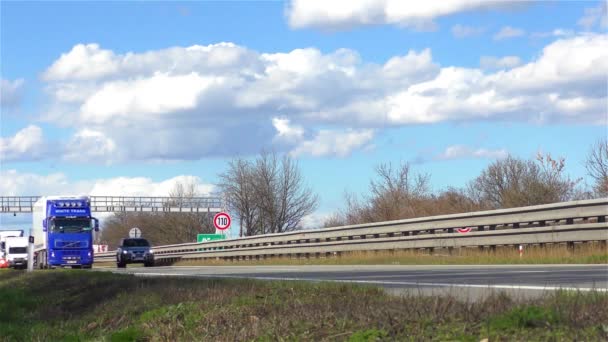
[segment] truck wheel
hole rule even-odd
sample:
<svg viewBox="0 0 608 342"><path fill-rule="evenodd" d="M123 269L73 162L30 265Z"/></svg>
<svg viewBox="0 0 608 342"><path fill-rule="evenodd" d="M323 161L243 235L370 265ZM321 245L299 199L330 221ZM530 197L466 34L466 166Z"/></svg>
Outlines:
<svg viewBox="0 0 608 342"><path fill-rule="evenodd" d="M82 268L85 269L91 269L92 267L92 265L83 265Z"/></svg>
<svg viewBox="0 0 608 342"><path fill-rule="evenodd" d="M146 262L145 264L144 262L144 267L152 267L154 266L154 262Z"/></svg>
<svg viewBox="0 0 608 342"><path fill-rule="evenodd" d="M117 262L117 268L126 268L126 264L125 263Z"/></svg>

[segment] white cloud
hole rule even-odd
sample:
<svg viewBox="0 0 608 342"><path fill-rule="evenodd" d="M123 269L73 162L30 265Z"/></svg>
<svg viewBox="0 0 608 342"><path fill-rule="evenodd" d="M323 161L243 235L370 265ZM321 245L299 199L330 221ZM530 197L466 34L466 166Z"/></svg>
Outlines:
<svg viewBox="0 0 608 342"><path fill-rule="evenodd" d="M103 196L168 196L177 182L184 184L194 183L196 189L201 196L210 195L214 190L214 185L204 183L198 176L182 175L159 181L155 181L146 177L122 177L102 179L92 179L76 181L69 179L64 173L56 173L44 175L32 173L22 173L12 169L7 170L0 170L0 193L7 196L48 195L80 195Z"/></svg>
<svg viewBox="0 0 608 342"><path fill-rule="evenodd" d="M13 169L8 170L0 170L0 193L6 196L25 196L48 195L69 195L84 194L90 188L90 184L85 181L80 181L70 182L64 173L54 173L45 175L41 175L32 173L21 173Z"/></svg>
<svg viewBox="0 0 608 342"><path fill-rule="evenodd" d="M2 79L0 81L0 106L5 108L10 107L17 105L20 101L22 96L22 91L24 80L22 79L17 79L13 81Z"/></svg>
<svg viewBox="0 0 608 342"><path fill-rule="evenodd" d="M500 31L496 33L493 37L494 40L501 40L522 36L526 33L523 29L515 28L508 26L504 26Z"/></svg>
<svg viewBox="0 0 608 342"><path fill-rule="evenodd" d="M273 118L272 123L275 128L277 132L277 139L288 143L292 142L296 142L304 138L304 130L301 126L290 125L290 120L286 118Z"/></svg>
<svg viewBox="0 0 608 342"><path fill-rule="evenodd" d="M102 132L85 128L78 131L65 146L64 159L70 161L80 161L84 162L97 161L101 161L109 164L115 160L119 159L116 143Z"/></svg>
<svg viewBox="0 0 608 342"><path fill-rule="evenodd" d="M608 5L605 0L599 2L598 6L591 8L586 8L583 16L578 20L577 24L586 30L593 30L596 26L600 29L604 29L608 28Z"/></svg>
<svg viewBox="0 0 608 342"><path fill-rule="evenodd" d="M495 159L504 158L508 156L508 152L504 149L490 150L481 148L475 149L462 145L453 145L446 148L437 158L446 160L459 159L482 158Z"/></svg>
<svg viewBox="0 0 608 342"><path fill-rule="evenodd" d="M182 175L158 182L146 177L122 177L107 179L95 180L89 194L95 196L111 195L116 194L120 196L169 196L171 192L177 183L188 184L195 184L195 189L200 196L210 195L214 188L212 184L204 184L199 177Z"/></svg>
<svg viewBox="0 0 608 342"><path fill-rule="evenodd" d="M569 39L559 40L545 47L540 57L536 60L515 68L486 75L477 69L453 68L443 68L435 79L419 83L388 97L385 104L388 110L388 120L394 124L431 123L449 120L483 120L487 119L520 120L539 123L560 121L580 123L606 124L606 87L605 76L608 72L608 50L604 48L608 43L608 35L585 35Z"/></svg>
<svg viewBox="0 0 608 342"><path fill-rule="evenodd" d="M115 81L106 83L96 92L85 101L81 107L82 119L87 122L102 123L113 118L119 119L142 115L150 120L150 115L159 115L177 111L190 110L196 107L201 97L211 88L221 87L225 79L218 77L206 77L193 73L185 75L173 76L158 73L148 78L131 81Z"/></svg>
<svg viewBox="0 0 608 342"><path fill-rule="evenodd" d="M318 123L314 116L321 110L346 107L355 99L368 99L433 77L440 68L433 62L430 50L410 51L406 55L392 57L384 64L363 63L356 52L344 48L325 55L315 48L298 49L285 53L260 53L229 43L135 53L117 54L93 44L77 46L57 60L47 71L48 89L60 110L62 121L78 127L78 131L67 145L67 160L98 160L102 162L128 160L196 159L203 156L239 153L254 153L280 140L284 143L301 137L305 130L315 130L313 126ZM290 122L299 122L290 132L283 130ZM82 125L95 134L83 134ZM272 139L275 128L280 131L279 137ZM76 67L69 66L74 60L81 64ZM90 146L71 150L70 146ZM83 49L92 50L85 54L79 53ZM82 60L88 55L93 61ZM100 67L100 62L109 65Z"/></svg>
<svg viewBox="0 0 608 342"><path fill-rule="evenodd" d="M343 132L361 132L391 126L452 121L494 120L543 123L605 124L606 119L606 89L605 76L608 72L608 35L582 34L557 40L543 48L535 59L525 63L515 56L485 57L480 60L482 68L441 67L433 61L431 49L425 49L391 57L384 64L365 63L356 51L341 49L327 54L313 48L274 53L261 53L229 43L122 54L107 52L101 60L117 68L100 68L107 71L102 74L95 70L97 64L79 59L82 65L76 68L62 66L63 73L49 73L61 79L47 84L62 122L76 131L72 138L60 143L66 146L66 160L75 161L121 162L127 160L190 160L205 157L257 153L263 148L278 147L288 152L308 140L307 151L315 151L310 144L320 137L327 139L320 131ZM339 151L314 153L321 155L341 155ZM77 150L69 146L88 146ZM94 65L89 71L85 65Z"/></svg>
<svg viewBox="0 0 608 342"><path fill-rule="evenodd" d="M480 59L480 67L485 70L500 69L510 69L517 66L521 65L522 62L520 58L516 56L495 57L493 56L482 56Z"/></svg>
<svg viewBox="0 0 608 342"><path fill-rule="evenodd" d="M335 213L325 212L315 212L315 213L304 216L299 226L303 229L318 229L322 228L325 222L329 219L334 216Z"/></svg>
<svg viewBox="0 0 608 342"><path fill-rule="evenodd" d="M433 19L461 12L483 9L498 9L511 5L503 1L462 0L417 2L397 0L380 0L376 1L362 0L349 1L348 4L338 1L306 0L292 0L287 7L287 15L289 23L292 28L316 28L333 30L349 28L359 26L387 24L418 29L428 29L434 27Z"/></svg>
<svg viewBox="0 0 608 342"><path fill-rule="evenodd" d="M33 160L37 160L42 158L46 149L42 130L40 127L33 125L29 125L29 126L17 132L14 136L5 138L0 136L0 161L6 162L10 161Z"/></svg>
<svg viewBox="0 0 608 342"><path fill-rule="evenodd" d="M454 37L459 38L465 38L475 36L482 34L485 30L485 28L481 27L474 27L459 24L452 26L451 31Z"/></svg>
<svg viewBox="0 0 608 342"><path fill-rule="evenodd" d="M549 32L536 32L531 34L532 37L535 38L558 37L571 37L575 35L575 33L573 30L557 28Z"/></svg>
<svg viewBox="0 0 608 342"><path fill-rule="evenodd" d="M349 129L344 131L321 130L310 140L306 140L299 143L290 153L295 156L308 155L315 157L326 157L330 156L345 157L351 154L354 149L362 148L372 140L374 136L374 131L370 129L358 130Z"/></svg>
<svg viewBox="0 0 608 342"><path fill-rule="evenodd" d="M105 76L117 72L119 68L119 66L112 51L100 49L99 44L78 44L72 48L70 52L62 54L60 58L42 75L45 80L61 80L67 77L80 80L93 79Z"/></svg>

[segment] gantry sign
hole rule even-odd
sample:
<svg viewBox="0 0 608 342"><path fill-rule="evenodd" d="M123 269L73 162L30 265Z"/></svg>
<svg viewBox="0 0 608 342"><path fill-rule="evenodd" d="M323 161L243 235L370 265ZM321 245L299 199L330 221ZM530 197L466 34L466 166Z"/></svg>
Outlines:
<svg viewBox="0 0 608 342"><path fill-rule="evenodd" d="M223 211L224 205L221 197L197 197L189 198L167 197L136 197L114 196L90 196L91 204L91 211L96 212L171 212L198 213L217 213ZM31 213L35 203L41 196L0 196L0 213Z"/></svg>

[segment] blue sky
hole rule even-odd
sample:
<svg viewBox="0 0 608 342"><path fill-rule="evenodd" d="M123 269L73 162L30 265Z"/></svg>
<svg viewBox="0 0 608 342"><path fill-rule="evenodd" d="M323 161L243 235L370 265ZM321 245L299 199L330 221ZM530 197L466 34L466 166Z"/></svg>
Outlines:
<svg viewBox="0 0 608 342"><path fill-rule="evenodd" d="M430 173L434 189L464 185L492 161L509 153L526 159L542 151L567 158L567 171L574 177L586 177L582 162L591 143L606 136L606 93L608 49L606 30L606 5L595 1L455 3L432 2L407 7L397 1L387 0L339 6L332 2L1 2L1 45L2 109L0 124L0 194L5 195L37 195L63 193L161 195L177 177L194 177L206 191L233 156L249 157L264 148L292 154L299 161L306 179L322 200L316 219L341 207L343 190L364 192L376 164L383 162L413 162L417 171Z"/></svg>

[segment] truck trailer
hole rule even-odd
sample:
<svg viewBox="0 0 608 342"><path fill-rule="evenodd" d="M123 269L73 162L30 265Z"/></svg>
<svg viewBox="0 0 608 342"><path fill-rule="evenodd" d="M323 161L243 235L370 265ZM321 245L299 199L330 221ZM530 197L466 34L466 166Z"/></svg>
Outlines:
<svg viewBox="0 0 608 342"><path fill-rule="evenodd" d="M34 244L35 262L38 268L52 268L66 266L72 266L72 268L92 268L94 254L93 247L93 231L99 231L99 223L97 219L91 216L90 198L86 196L50 196L41 198L34 204L33 213L33 223L32 234L34 238Z"/></svg>

